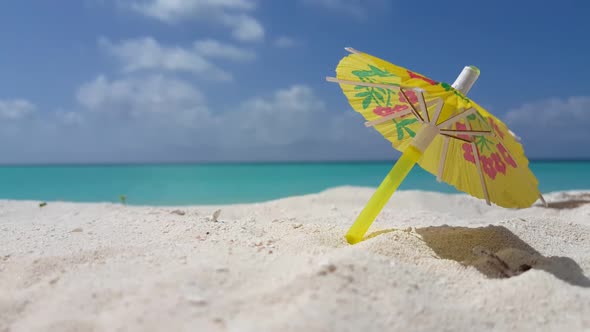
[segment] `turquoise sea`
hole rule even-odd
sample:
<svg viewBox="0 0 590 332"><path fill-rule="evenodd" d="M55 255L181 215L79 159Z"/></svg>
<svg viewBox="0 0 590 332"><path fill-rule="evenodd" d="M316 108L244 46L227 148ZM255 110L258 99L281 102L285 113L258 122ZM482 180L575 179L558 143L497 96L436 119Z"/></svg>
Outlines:
<svg viewBox="0 0 590 332"><path fill-rule="evenodd" d="M328 188L347 185L377 187L394 162L340 162L336 163L286 163L135 165L65 166L0 166L0 199L90 202L118 202L120 195L125 195L128 204L149 205L227 204L265 201L289 196L316 193ZM531 168L539 180L541 192L590 189L590 161L532 161ZM412 189L456 193L453 187L436 181L434 176L426 172L419 167L415 167L399 189Z"/></svg>

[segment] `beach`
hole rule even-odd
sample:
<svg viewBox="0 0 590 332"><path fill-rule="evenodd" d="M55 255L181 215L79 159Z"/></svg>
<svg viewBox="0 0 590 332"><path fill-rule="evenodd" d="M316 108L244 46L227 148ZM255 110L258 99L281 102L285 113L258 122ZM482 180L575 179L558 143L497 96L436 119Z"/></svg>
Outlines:
<svg viewBox="0 0 590 332"><path fill-rule="evenodd" d="M365 187L338 187L318 193L249 204L189 206L134 206L111 203L74 203L49 201L41 208L38 201L0 200L0 331L426 331L590 331L590 203L590 194L582 192L556 192L546 195L549 209L539 204L519 211L491 206L470 196L419 191L397 191L369 230L368 239L351 247L343 236L375 189Z"/></svg>

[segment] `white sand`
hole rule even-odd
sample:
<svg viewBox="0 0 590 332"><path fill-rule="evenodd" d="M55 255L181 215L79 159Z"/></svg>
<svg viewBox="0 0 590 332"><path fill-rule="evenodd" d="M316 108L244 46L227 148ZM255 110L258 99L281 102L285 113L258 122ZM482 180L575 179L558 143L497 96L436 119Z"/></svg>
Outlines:
<svg viewBox="0 0 590 332"><path fill-rule="evenodd" d="M0 201L0 331L358 331L573 331L590 331L590 204L563 210L536 207L518 211L486 206L483 202L466 196L416 192L397 192L369 232L381 233L353 247L345 243L343 235L373 191L366 188L337 188L320 194L249 205L223 206L218 223L208 219L218 207L180 207L184 215L170 213L177 208L135 207L107 204L79 204L52 202L40 209L37 202ZM554 194L549 200L575 200L564 194ZM413 226L415 231L401 230Z"/></svg>

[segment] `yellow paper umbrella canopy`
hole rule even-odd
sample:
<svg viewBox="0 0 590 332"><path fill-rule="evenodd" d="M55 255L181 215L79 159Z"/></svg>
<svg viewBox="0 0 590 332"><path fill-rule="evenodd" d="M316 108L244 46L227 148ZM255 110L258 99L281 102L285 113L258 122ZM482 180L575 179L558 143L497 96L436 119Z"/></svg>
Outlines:
<svg viewBox="0 0 590 332"><path fill-rule="evenodd" d="M520 144L505 124L449 84L435 81L422 75L365 53L350 49L352 53L341 60L336 68L337 77L332 81L337 81L353 109L362 115L367 121L365 125L374 128L398 150L406 151L422 127L429 122L436 125L440 130L417 161L420 166L441 180L470 195L507 208L522 208L531 206L537 199L542 198L538 189L538 181L528 167L529 163Z"/></svg>

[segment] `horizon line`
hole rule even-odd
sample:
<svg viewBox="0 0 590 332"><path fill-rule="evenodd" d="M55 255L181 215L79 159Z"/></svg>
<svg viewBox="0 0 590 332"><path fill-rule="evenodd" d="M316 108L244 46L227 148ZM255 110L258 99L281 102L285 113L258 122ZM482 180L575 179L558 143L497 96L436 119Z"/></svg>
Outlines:
<svg viewBox="0 0 590 332"><path fill-rule="evenodd" d="M272 160L250 161L171 161L148 161L126 162L66 162L44 163L0 163L0 167L70 167L68 166L79 167L106 166L172 166L195 165L245 165L274 164L278 165L285 164L365 164L388 163L395 163L397 159L384 160L379 159L357 160L347 160L344 159L340 160ZM590 162L590 158L531 158L528 162Z"/></svg>

